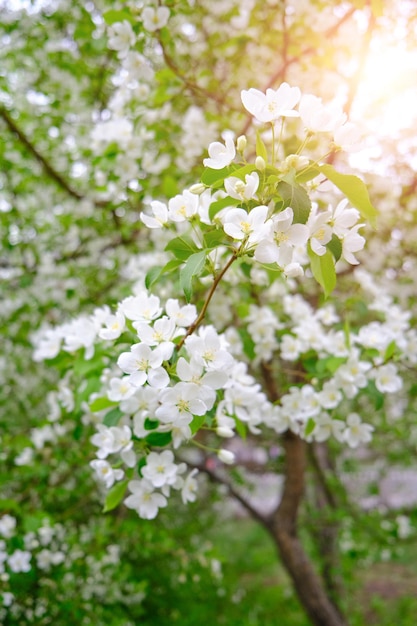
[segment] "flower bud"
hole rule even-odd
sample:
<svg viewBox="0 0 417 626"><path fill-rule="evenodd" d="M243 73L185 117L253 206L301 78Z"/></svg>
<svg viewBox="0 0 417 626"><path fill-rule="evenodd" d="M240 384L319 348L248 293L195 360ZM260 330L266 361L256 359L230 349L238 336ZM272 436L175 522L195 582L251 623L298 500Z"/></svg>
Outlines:
<svg viewBox="0 0 417 626"><path fill-rule="evenodd" d="M224 449L220 449L218 452L218 457L223 463L228 464L233 464L235 461L235 457L234 453L228 450Z"/></svg>
<svg viewBox="0 0 417 626"><path fill-rule="evenodd" d="M262 156L257 156L255 160L255 168L262 172L265 171L266 167L266 165L265 161Z"/></svg>
<svg viewBox="0 0 417 626"><path fill-rule="evenodd" d="M206 187L207 186L202 183L196 183L189 187L189 191L194 194L199 195L205 191Z"/></svg>
<svg viewBox="0 0 417 626"><path fill-rule="evenodd" d="M242 153L245 151L247 144L247 140L245 135L242 135L238 137L236 144L238 152Z"/></svg>
<svg viewBox="0 0 417 626"><path fill-rule="evenodd" d="M232 438L235 434L235 433L230 427L224 426L218 426L216 430L217 435L221 437L228 438Z"/></svg>

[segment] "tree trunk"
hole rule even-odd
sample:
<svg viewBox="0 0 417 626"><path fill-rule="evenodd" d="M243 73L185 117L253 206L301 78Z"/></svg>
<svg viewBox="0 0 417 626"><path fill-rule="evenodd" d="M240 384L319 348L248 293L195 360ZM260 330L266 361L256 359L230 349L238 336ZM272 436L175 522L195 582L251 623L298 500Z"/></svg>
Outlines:
<svg viewBox="0 0 417 626"><path fill-rule="evenodd" d="M336 606L344 595L344 588L337 545L340 527L340 520L335 514L338 504L334 494L330 489L327 483L327 473L335 471L331 459L327 442L311 444L308 451L314 473L313 488L316 511L314 519L318 518L318 524L311 523L311 534L317 545L322 561L322 574L325 586L330 597Z"/></svg>
<svg viewBox="0 0 417 626"><path fill-rule="evenodd" d="M285 481L282 499L277 509L270 520L269 529L285 567L291 577L298 596L307 614L315 626L347 626L347 621L328 595L321 579L315 570L301 543L297 533L297 518L299 506L303 497L306 462L306 443L293 433L289 432L283 436L283 443L286 454L286 466Z"/></svg>

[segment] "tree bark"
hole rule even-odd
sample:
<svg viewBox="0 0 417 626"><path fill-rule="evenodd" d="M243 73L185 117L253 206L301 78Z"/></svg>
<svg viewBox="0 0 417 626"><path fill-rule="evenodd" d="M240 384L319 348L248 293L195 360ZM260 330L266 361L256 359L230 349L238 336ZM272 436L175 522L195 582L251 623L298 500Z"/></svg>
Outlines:
<svg viewBox="0 0 417 626"><path fill-rule="evenodd" d="M335 515L338 505L334 495L327 483L327 474L334 471L327 442L312 444L309 448L309 456L314 472L314 480L313 484L315 504L317 511L316 515L320 516L319 522L316 527L312 526L311 534L316 542L322 561L322 574L325 586L330 597L335 605L339 607L339 602L344 594L344 587L341 572L340 562L337 544L340 527L340 522Z"/></svg>
<svg viewBox="0 0 417 626"><path fill-rule="evenodd" d="M297 521L299 506L303 498L306 463L306 443L293 433L289 432L283 436L283 443L286 454L286 468L284 489L281 502L270 520L269 530L274 540L283 563L292 580L298 596L305 610L314 626L347 626L347 622L326 592L323 582L315 570L299 539L297 529Z"/></svg>

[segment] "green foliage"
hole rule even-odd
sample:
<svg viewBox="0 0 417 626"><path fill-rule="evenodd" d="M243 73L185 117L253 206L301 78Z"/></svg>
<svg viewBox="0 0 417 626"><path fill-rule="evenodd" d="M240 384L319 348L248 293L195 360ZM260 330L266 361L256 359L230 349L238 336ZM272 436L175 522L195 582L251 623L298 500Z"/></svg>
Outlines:
<svg viewBox="0 0 417 626"><path fill-rule="evenodd" d="M334 169L332 165L319 165L319 170L344 193L354 207L359 210L364 219L369 220L374 227L376 224L377 211L371 204L367 188L364 182L356 176L349 174L342 174Z"/></svg>
<svg viewBox="0 0 417 626"><path fill-rule="evenodd" d="M352 174L348 155L336 153L328 164L330 133L307 133L299 119L286 118L280 134L256 125L241 106L240 91L249 87L277 89L287 69L319 97L349 93L348 107L355 116L355 66L367 69L361 29L368 19L368 38L373 30L393 43L396 32L404 33L404 47L415 48L416 17L406 8L356 0L335 7L323 0L314 0L288 14L283 3L255 1L248 12L237 2L220 3L179 1L162 3L171 10L167 27L147 29L140 5L103 1L99 3L3 3L1 26L0 283L3 299L0 315L0 423L2 455L0 516L16 517L16 533L5 539L7 553L30 547L32 570L13 573L6 558L0 598L0 622L9 625L149 626L211 624L274 626L281 615L287 626L307 626L308 622L264 530L252 521L222 514L231 505L228 495L218 499L203 480L198 504L183 505L178 496L153 522L141 520L123 505L129 479L140 477L148 452L172 446L172 432L158 432L161 423L152 414L144 421L146 436L133 438L140 453L134 468L124 468L125 476L106 493L88 465L97 451L91 440L96 423L111 427L134 423L134 416L107 397L107 380L121 374L116 364L120 352L139 340L130 319L118 342L91 339L91 325L106 318L111 307L145 287L164 299L176 295L206 311L205 321L226 332L228 342L266 394L280 398L291 389L311 385L317 390L334 377L356 348L373 368L395 363L405 381L400 394L389 397L371 378L352 399L346 394L331 418L343 419L354 411L376 427L367 455L334 442L335 476L326 477L337 506L331 513L303 508L299 525L318 570L324 562L313 536L319 524L339 525L342 572L347 582L345 603L352 625L411 626L415 622L413 534L417 521L414 508L398 512L410 517L411 539L401 537L395 512L360 511L360 494L347 495L340 481L374 468L412 467L415 459L417 392L414 377L415 275L416 238L414 150L407 129L374 139L381 156L379 166L389 163L388 185L370 172L363 180ZM296 224L307 224L313 199L321 211L340 196L318 187L323 174L374 227L378 209L379 232L369 235L368 250L360 260L367 272L382 278L386 311L369 306L375 287L360 289L351 269L343 265L343 235L333 235L322 257L310 250L305 278L286 279L283 266L255 262L254 246L233 242L223 229L224 208L268 205L270 217L291 206ZM144 228L139 216L153 198L165 203L200 179L206 188L199 199L213 224L193 219L152 231ZM242 446L262 446L267 461L254 469L257 476L284 472L280 427L253 438L254 425L232 415ZM295 359L280 357L285 338L295 338L304 321L326 319L326 303L333 306L337 321L329 323L336 352L332 355L310 337ZM219 170L201 167L208 146L226 129L247 137L248 147L229 165ZM218 468L215 406L204 416L193 416L189 426L200 450L211 450L199 463ZM256 170L261 182L256 196L244 202L226 195L223 181L231 175L242 180ZM374 320L384 324L383 348L370 342L363 350L358 339L359 329ZM376 94L357 115L365 128L369 116L376 129L380 108L388 111L386 96ZM110 41L120 21L132 27L131 57ZM64 326L64 332L32 358L37 333ZM206 295L230 258L232 245L236 257L209 303ZM41 568L41 551L65 554L62 562ZM305 421L304 435L313 440L320 414ZM410 357L404 358L404 333L410 313ZM241 470L229 476L243 491L249 487ZM14 593L14 610L1 605L3 592ZM378 499L380 486L373 478L366 493ZM176 350L166 369L173 372L180 353ZM53 543L42 543L50 528L55 529ZM266 162L265 170L254 167L256 155ZM81 315L83 323L73 332L70 324ZM306 494L318 487L310 474ZM388 93L402 93L384 78ZM380 593L389 581L392 598Z"/></svg>
<svg viewBox="0 0 417 626"><path fill-rule="evenodd" d="M311 262L311 268L313 275L322 288L326 297L328 297L334 289L336 285L336 275L333 256L329 249L321 256L314 253L310 247L309 254Z"/></svg>

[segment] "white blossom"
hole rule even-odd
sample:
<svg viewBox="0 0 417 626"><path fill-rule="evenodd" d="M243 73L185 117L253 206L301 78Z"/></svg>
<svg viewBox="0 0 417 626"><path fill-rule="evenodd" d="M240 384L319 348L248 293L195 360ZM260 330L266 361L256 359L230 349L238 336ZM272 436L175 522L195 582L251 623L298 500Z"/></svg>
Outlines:
<svg viewBox="0 0 417 626"><path fill-rule="evenodd" d="M168 22L170 15L170 11L168 7L164 6L159 6L155 8L150 6L148 6L142 9L141 16L144 28L149 31L153 32L162 28L166 26Z"/></svg>
<svg viewBox="0 0 417 626"><path fill-rule="evenodd" d="M145 479L140 480L133 480L128 483L128 487L131 492L131 494L123 501L128 508L136 510L140 517L144 519L153 519L157 516L159 509L165 507L167 504L167 498L160 493L155 492L151 482Z"/></svg>
<svg viewBox="0 0 417 626"><path fill-rule="evenodd" d="M241 98L244 106L259 122L271 122L283 117L298 117L299 113L293 109L300 100L301 93L299 87L291 87L284 81L277 90L267 89L265 94L257 89L253 88L241 91Z"/></svg>
<svg viewBox="0 0 417 626"><path fill-rule="evenodd" d="M373 426L362 422L360 416L356 413L351 413L346 420L346 427L343 433L343 439L350 447L355 448L360 444L369 442L372 438L372 432L375 428Z"/></svg>
<svg viewBox="0 0 417 626"><path fill-rule="evenodd" d="M203 162L205 166L211 169L219 170L222 169L231 163L234 159L236 155L236 150L234 142L231 136L227 135L225 139L225 144L218 142L211 142L208 149L209 158L205 158Z"/></svg>

